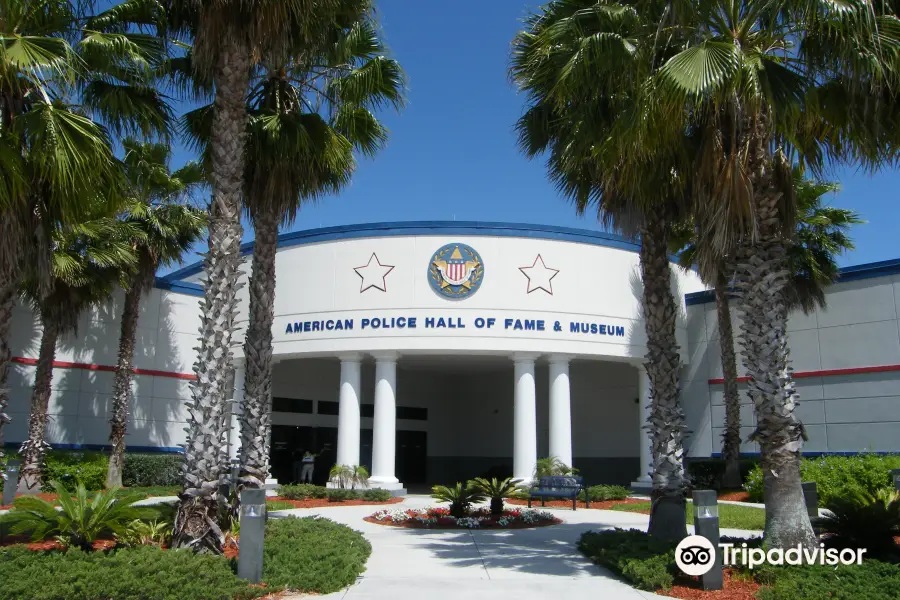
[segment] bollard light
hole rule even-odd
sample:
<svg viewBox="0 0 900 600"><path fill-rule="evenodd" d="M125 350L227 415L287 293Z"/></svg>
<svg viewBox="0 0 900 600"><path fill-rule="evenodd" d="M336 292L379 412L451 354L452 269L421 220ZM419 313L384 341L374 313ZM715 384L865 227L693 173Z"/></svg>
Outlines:
<svg viewBox="0 0 900 600"><path fill-rule="evenodd" d="M3 486L2 502L0 504L7 505L12 504L15 498L18 485L19 476L22 462L20 459L11 459L7 461L6 472L6 479Z"/></svg>
<svg viewBox="0 0 900 600"><path fill-rule="evenodd" d="M230 484L232 492L235 492L237 489L240 472L240 463L239 459L231 459L230 474Z"/></svg>
<svg viewBox="0 0 900 600"><path fill-rule="evenodd" d="M817 486L816 482L802 482L801 485L809 518L818 518L819 515L818 510L818 499Z"/></svg>
<svg viewBox="0 0 900 600"><path fill-rule="evenodd" d="M716 491L711 490L694 490L692 496L695 534L707 539L715 549L715 561L712 568L705 574L701 575L701 583L704 590L719 590L723 588L723 563L721 549L719 545L720 541L719 530L719 517Z"/></svg>
<svg viewBox="0 0 900 600"><path fill-rule="evenodd" d="M900 469L892 469L891 473L895 490L900 491Z"/></svg>
<svg viewBox="0 0 900 600"><path fill-rule="evenodd" d="M240 492L240 531L237 575L241 578L257 584L261 581L263 564L264 533L266 517L266 498L264 489L245 489Z"/></svg>

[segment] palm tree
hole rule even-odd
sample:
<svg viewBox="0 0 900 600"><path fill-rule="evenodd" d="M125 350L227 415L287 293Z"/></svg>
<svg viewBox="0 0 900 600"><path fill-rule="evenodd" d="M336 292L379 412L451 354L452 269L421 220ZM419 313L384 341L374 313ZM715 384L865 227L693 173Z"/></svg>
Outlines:
<svg viewBox="0 0 900 600"><path fill-rule="evenodd" d="M205 174L198 163L190 162L174 172L170 172L171 151L166 144L143 143L127 138L123 143L125 149L124 166L128 183L128 206L123 220L133 226L141 233L132 243L137 257L137 267L126 283L117 362L113 390L110 440L111 450L106 484L109 488L122 485L125 446L126 424L133 371L132 364L140 306L143 296L152 289L158 268L179 261L181 257L202 235L205 224L205 213L197 209L177 202L205 183Z"/></svg>
<svg viewBox="0 0 900 600"><path fill-rule="evenodd" d="M116 133L135 129L143 134L164 133L169 113L161 96L151 85L153 70L161 58L162 46L146 35L126 31L127 11L108 11L92 17L81 9L88 3L75 3L64 0L7 0L0 7L0 35L4 40L4 49L0 54L0 249L0 452L3 446L2 425L9 419L3 414L8 402L6 379L11 358L9 328L24 264L37 265L41 290L48 292L50 267L49 238L57 223L82 221L98 200L96 190L109 190L108 202L115 203L116 164L104 125Z"/></svg>
<svg viewBox="0 0 900 600"><path fill-rule="evenodd" d="M160 3L165 9L169 30L194 43L190 57L192 72L199 80L211 83L215 91L210 143L210 181L212 189L208 226L208 251L205 257L204 295L198 355L194 369L198 379L192 384L193 399L188 421L182 500L175 520L173 546L223 553L224 536L217 522L218 509L217 488L223 470L228 412L226 402L232 377L232 338L240 271L241 207L245 166L245 147L247 123L246 100L252 70L260 58L283 55L289 47L314 47L322 33L344 10L353 14L365 0L165 0Z"/></svg>
<svg viewBox="0 0 900 600"><path fill-rule="evenodd" d="M386 142L387 131L369 110L384 103L401 106L404 78L398 62L384 56L385 50L370 14L363 13L346 25L336 24L334 38L316 52L299 52L291 62L267 65L266 75L251 90L245 201L256 233L249 292L249 323L245 341L246 375L241 422L241 485L260 488L269 474L269 459L272 361L272 330L275 294L275 263L279 223L293 223L302 204L330 193L336 193L349 182L355 168L354 149L370 157Z"/></svg>
<svg viewBox="0 0 900 600"><path fill-rule="evenodd" d="M790 310L799 309L808 314L817 307L826 308L825 289L837 280L840 271L835 259L838 255L855 247L846 232L850 226L862 222L853 211L822 205L822 196L839 190L839 184L804 179L798 168L794 170L794 187L797 207L796 230L792 244L788 248L791 276L785 291ZM730 277L727 259L721 259L710 283L714 288L724 384L725 425L723 433L723 456L725 467L722 484L725 489L738 489L743 484L740 469L740 402L737 367L730 307ZM679 229L672 247L678 253L681 267L690 268L696 261L697 245L688 242L694 235L694 228L689 226Z"/></svg>
<svg viewBox="0 0 900 600"><path fill-rule="evenodd" d="M720 256L731 256L734 264L734 290L742 316L741 340L749 390L758 423L752 438L759 442L765 482L766 540L770 548L813 547L815 538L803 503L799 467L804 430L795 415L796 395L791 375L786 329L789 307L786 291L790 278L788 250L795 228L795 196L792 184L792 163L796 161L817 175L827 160L857 162L877 167L896 146L897 118L894 99L900 23L883 5L864 2L809 2L801 0L745 0L741 2L702 0L689 3L638 3L645 19L658 25L647 35L676 54L666 59L652 79L661 104L670 108L668 121L691 134L696 150L693 174L693 213L701 225L698 237L701 270L713 270Z"/></svg>
<svg viewBox="0 0 900 600"><path fill-rule="evenodd" d="M385 103L401 106L404 78L398 62L384 56L386 49L379 39L372 15L367 10L333 25L332 35L322 40L320 47L312 49L296 48L289 60L265 63L263 73L253 81L248 104L249 121L245 178L245 203L256 233L250 283L249 321L244 350L247 363L241 422L241 486L262 487L269 471L270 409L272 363L272 333L275 287L275 261L279 224L293 222L302 204L338 191L349 182L355 168L354 149L368 156L374 155L387 139L387 131L369 110ZM185 127L196 144L207 154L211 109L208 105L186 115Z"/></svg>
<svg viewBox="0 0 900 600"><path fill-rule="evenodd" d="M639 139L627 137L627 125L636 118L653 119L654 111L647 104L647 88L637 74L649 72L659 56L652 44L637 44L643 25L632 7L584 0L563 0L548 4L526 20L526 29L513 41L512 78L528 94L529 106L517 125L521 147L530 156L548 153L548 172L561 192L574 200L579 214L593 206L602 221L626 234L641 237L640 264L643 286L643 309L647 339L646 367L650 381L652 402L649 422L653 463L653 498L649 531L654 536L678 540L686 536L685 505L687 479L683 463L685 426L679 388L680 359L676 337L676 304L671 291L667 223L681 219L686 193L685 169L677 169L682 152L671 149L687 142L681 132L674 132L671 146L657 144L661 152ZM662 138L667 130L661 125L656 136Z"/></svg>
<svg viewBox="0 0 900 600"><path fill-rule="evenodd" d="M86 310L109 299L122 274L135 267L136 259L130 242L140 236L140 231L131 224L108 217L102 217L53 232L52 271L48 292L41 289L40 274L32 268L23 281L22 293L39 316L43 327L32 395L27 439L22 445L20 452L23 458L22 483L27 490L39 489L42 482L43 461L47 447L44 437L47 424L52 375L57 343L60 337L76 331L79 318Z"/></svg>

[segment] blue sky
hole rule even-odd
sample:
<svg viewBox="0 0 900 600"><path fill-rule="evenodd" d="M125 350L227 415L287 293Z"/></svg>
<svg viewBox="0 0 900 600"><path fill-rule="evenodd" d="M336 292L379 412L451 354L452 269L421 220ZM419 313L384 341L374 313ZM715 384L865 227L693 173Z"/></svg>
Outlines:
<svg viewBox="0 0 900 600"><path fill-rule="evenodd" d="M291 229L304 229L357 223L403 220L473 220L525 222L600 229L594 217L576 218L573 207L548 184L542 161L528 161L516 147L513 126L522 111L523 101L507 78L510 43L527 11L540 3L517 0L494 0L443 2L408 0L377 0L377 6L384 37L409 77L408 104L400 113L386 112L380 115L392 134L387 146L375 159L361 161L352 183L343 193L303 209ZM896 237L900 208L896 197L900 184L900 173L890 169L872 176L851 169L837 168L831 178L840 182L844 190L829 200L833 205L858 211L867 222L852 231L857 249L839 259L844 266L900 257L900 245ZM191 157L181 147L176 151L176 163Z"/></svg>

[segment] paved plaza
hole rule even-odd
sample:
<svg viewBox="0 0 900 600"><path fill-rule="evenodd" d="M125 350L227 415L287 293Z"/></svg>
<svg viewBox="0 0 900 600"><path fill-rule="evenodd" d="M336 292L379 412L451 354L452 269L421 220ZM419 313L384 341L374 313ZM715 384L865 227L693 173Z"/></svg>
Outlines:
<svg viewBox="0 0 900 600"><path fill-rule="evenodd" d="M356 584L344 591L326 596L328 600L348 599L423 600L473 600L504 598L523 600L571 597L634 600L662 597L655 594L636 590L608 571L593 564L579 553L574 544L585 530L617 527L647 529L648 516L614 511L549 509L565 522L560 525L533 529L511 530L437 530L405 529L368 523L362 520L378 508L371 505L281 511L272 515L322 516L345 524L363 532L374 548L366 569ZM429 496L410 496L402 503L392 508L420 508L435 504ZM746 531L724 530L722 534L747 535Z"/></svg>

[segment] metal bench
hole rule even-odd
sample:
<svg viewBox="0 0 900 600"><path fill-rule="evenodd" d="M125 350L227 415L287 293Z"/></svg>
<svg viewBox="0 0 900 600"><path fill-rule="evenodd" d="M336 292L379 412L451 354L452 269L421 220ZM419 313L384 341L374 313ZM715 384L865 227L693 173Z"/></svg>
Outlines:
<svg viewBox="0 0 900 600"><path fill-rule="evenodd" d="M586 506L590 508L590 498L587 490L584 485L582 476L549 476L540 478L537 486L529 489L528 507L531 508L532 500L540 498L542 507L544 507L546 498L562 498L566 499L571 498L573 507L573 512L577 507L577 496L581 489L585 491Z"/></svg>

